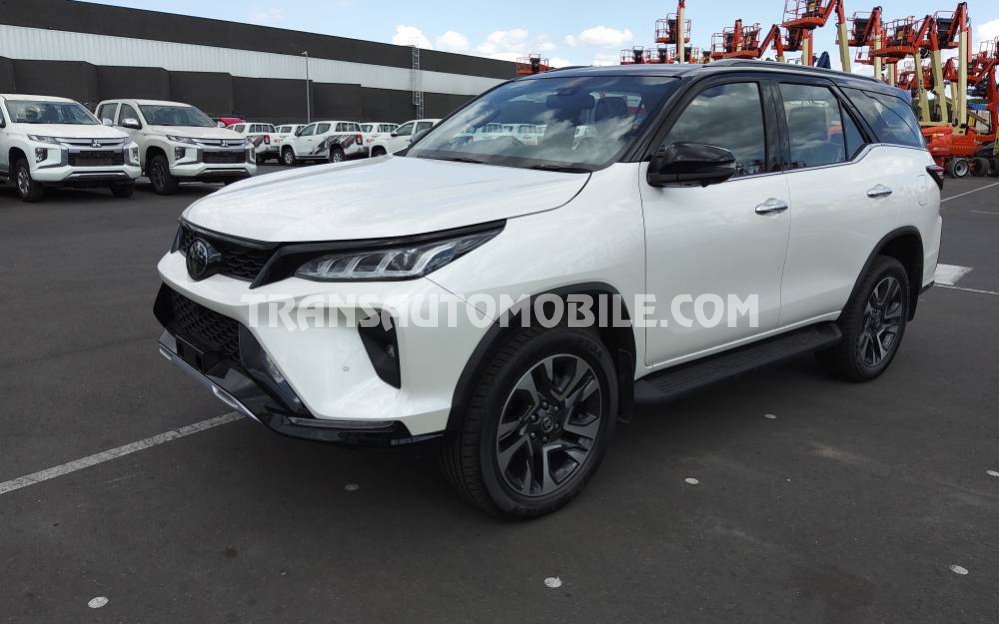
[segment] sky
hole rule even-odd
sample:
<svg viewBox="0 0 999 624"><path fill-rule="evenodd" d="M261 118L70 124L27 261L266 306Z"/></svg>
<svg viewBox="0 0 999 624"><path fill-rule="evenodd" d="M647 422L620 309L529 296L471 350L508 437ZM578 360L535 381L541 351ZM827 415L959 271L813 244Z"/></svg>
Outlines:
<svg viewBox="0 0 999 624"><path fill-rule="evenodd" d="M653 47L655 20L676 11L676 0L661 2L635 0L630 2L582 0L555 2L508 0L496 3L424 0L420 2L392 0L290 0L283 2L265 2L254 0L96 0L100 3L184 14L405 45L416 43L421 47L512 61L539 52L555 66L603 64L618 64L621 50L639 45ZM725 0L687 0L686 13L692 21L693 45L710 49L711 35L741 18L745 24L761 23L765 29L782 20L784 0L749 1ZM981 40L999 37L999 3L994 0L972 0L969 4L974 30L974 51ZM954 11L958 2L938 3L931 0L880 0L886 20L913 15L921 17L937 11ZM835 27L832 23L816 32L815 52L829 51L835 69L840 67L835 42ZM870 10L878 1L862 4L847 0L847 14Z"/></svg>

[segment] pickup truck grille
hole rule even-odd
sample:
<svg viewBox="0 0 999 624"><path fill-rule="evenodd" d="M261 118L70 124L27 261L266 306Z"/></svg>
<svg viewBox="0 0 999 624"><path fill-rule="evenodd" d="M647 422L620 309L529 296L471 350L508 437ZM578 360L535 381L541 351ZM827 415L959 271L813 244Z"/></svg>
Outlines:
<svg viewBox="0 0 999 624"><path fill-rule="evenodd" d="M235 320L215 312L170 289L164 293L167 298L167 311L170 316L171 329L181 338L208 351L213 351L234 362L239 362L239 323Z"/></svg>
<svg viewBox="0 0 999 624"><path fill-rule="evenodd" d="M95 166L119 166L124 164L124 154L122 150L112 151L87 150L87 151L70 152L67 163L71 166L80 166L84 167Z"/></svg>
<svg viewBox="0 0 999 624"><path fill-rule="evenodd" d="M202 161L207 164L242 164L246 159L245 152L241 151L235 152L219 152L203 151Z"/></svg>
<svg viewBox="0 0 999 624"><path fill-rule="evenodd" d="M178 251L186 255L188 249L195 238L201 238L210 244L222 255L222 268L219 273L226 276L248 281L253 281L258 275L270 259L275 250L274 246L265 244L254 245L195 231L182 223L179 238Z"/></svg>

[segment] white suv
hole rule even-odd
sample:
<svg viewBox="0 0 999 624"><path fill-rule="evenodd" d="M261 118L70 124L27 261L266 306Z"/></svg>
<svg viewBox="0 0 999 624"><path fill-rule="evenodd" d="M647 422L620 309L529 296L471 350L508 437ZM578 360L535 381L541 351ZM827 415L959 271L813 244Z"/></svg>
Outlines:
<svg viewBox="0 0 999 624"><path fill-rule="evenodd" d="M281 162L289 167L304 161L326 161L336 163L368 155L368 151L364 144L364 138L358 123L345 121L320 121L303 126L292 136L285 138L281 145Z"/></svg>
<svg viewBox="0 0 999 624"><path fill-rule="evenodd" d="M940 169L934 165L904 93L872 80L831 71L750 61L723 61L703 66L632 66L574 69L532 76L498 86L457 112L411 146L406 155L266 176L201 199L185 210L173 247L157 267L163 282L154 310L164 328L160 353L207 386L228 405L282 434L351 445L399 445L437 438L445 474L464 497L491 512L526 517L550 512L572 499L596 471L618 419L630 411L636 383L666 398L812 350L831 372L854 381L874 380L893 362L922 290L932 285L941 235ZM545 134L530 145L507 133L490 140L460 140L491 123L542 126Z"/></svg>
<svg viewBox="0 0 999 624"><path fill-rule="evenodd" d="M406 122L387 135L383 135L371 141L369 147L371 157L377 157L397 153L409 147L411 142L434 127L441 120L437 119L420 119Z"/></svg>
<svg viewBox="0 0 999 624"><path fill-rule="evenodd" d="M97 117L107 124L111 124L127 133L139 146L142 169L149 178L156 194L175 194L180 182L206 182L227 183L256 174L255 149L245 138L229 129L217 127L216 123L199 109L182 103L148 100L123 99L102 101L97 108Z"/></svg>
<svg viewBox="0 0 999 624"><path fill-rule="evenodd" d="M13 180L19 195L24 201L33 202L41 200L47 186L107 186L117 198L132 196L135 181L139 174L138 147L125 133L103 126L83 105L69 99L45 96L2 94L0 98L0 178Z"/></svg>

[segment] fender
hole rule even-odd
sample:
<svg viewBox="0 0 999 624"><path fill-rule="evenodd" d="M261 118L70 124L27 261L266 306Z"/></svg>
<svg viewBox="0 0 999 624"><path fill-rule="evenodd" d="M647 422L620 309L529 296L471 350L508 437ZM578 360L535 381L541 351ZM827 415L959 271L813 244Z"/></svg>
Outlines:
<svg viewBox="0 0 999 624"><path fill-rule="evenodd" d="M498 319L487 331L469 358L460 376L453 395L446 431L453 432L459 429L476 380L507 331L517 327L517 323L511 323L505 328ZM601 339L611 352L617 371L618 383L619 417L629 415L634 401L634 378L636 362L635 332L630 328L601 328ZM530 298L531 306L536 298L547 295L554 295L564 298L570 295L584 293L598 295L620 296L620 292L610 284L599 282L589 282L565 286L533 294ZM628 321L632 318L625 302L622 311Z"/></svg>
<svg viewBox="0 0 999 624"><path fill-rule="evenodd" d="M860 289L861 283L868 272L876 257L880 255L894 241L906 236L914 235L919 243L919 248L911 267L906 265L906 269L909 273L910 291L910 302L909 321L913 321L918 301L919 295L922 290L922 278L924 257L923 252L924 248L922 238L918 229L913 226L904 226L891 231L885 235L875 246L865 263L856 280L855 284L847 301L852 301Z"/></svg>

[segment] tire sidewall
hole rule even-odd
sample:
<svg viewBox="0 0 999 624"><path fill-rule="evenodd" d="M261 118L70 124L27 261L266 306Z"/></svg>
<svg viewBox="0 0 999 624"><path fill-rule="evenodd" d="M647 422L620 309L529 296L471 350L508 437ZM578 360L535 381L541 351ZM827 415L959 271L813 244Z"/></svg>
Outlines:
<svg viewBox="0 0 999 624"><path fill-rule="evenodd" d="M281 157L281 161L284 165L289 166L294 166L295 162L294 151L290 148L286 148L282 153Z"/></svg>
<svg viewBox="0 0 999 624"><path fill-rule="evenodd" d="M866 377L873 378L882 374L890 365L898 353L906 331L911 303L910 281L904 267L896 260L889 258L881 258L870 275L863 288L858 294L857 301L853 302L858 308L854 317L857 321L853 327L848 328L844 339L851 340L855 368ZM891 353L875 366L868 366L864 361L858 344L862 329L863 317L863 311L876 286L888 276L894 277L899 281L902 291L902 315L900 321L899 332L893 344Z"/></svg>
<svg viewBox="0 0 999 624"><path fill-rule="evenodd" d="M617 381L611 355L603 344L588 331L565 328L555 328L544 332L515 354L495 379L487 393L479 440L479 458L484 484L491 499L502 512L529 515L548 513L571 501L579 492L599 466L614 429L617 417L618 395ZM545 496L526 497L512 490L500 473L495 453L498 422L510 391L526 372L543 359L561 353L576 355L584 359L598 376L602 392L603 411L600 429L593 447L584 464L572 478L570 483Z"/></svg>

